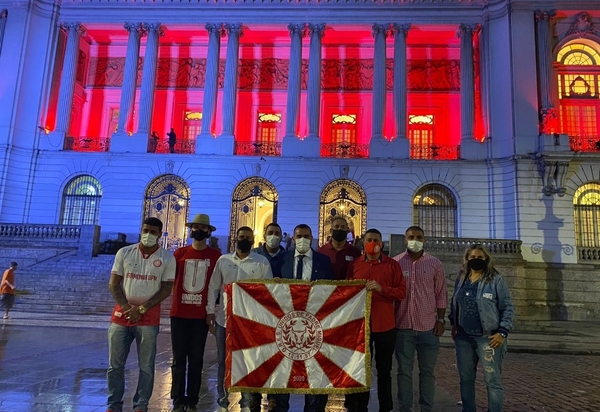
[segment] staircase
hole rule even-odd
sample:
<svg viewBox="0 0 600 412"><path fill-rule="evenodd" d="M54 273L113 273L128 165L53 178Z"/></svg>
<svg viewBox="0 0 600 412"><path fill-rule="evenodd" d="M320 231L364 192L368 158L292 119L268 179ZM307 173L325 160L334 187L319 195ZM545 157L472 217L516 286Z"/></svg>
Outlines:
<svg viewBox="0 0 600 412"><path fill-rule="evenodd" d="M114 259L114 255L102 255L92 258L79 258L73 250L59 254L26 267L21 266L16 273L16 282L17 290L24 293L17 295L15 309L34 312L46 312L70 314L110 314L114 306L114 300L108 289L110 274ZM162 314L167 316L171 306L169 297L162 303Z"/></svg>

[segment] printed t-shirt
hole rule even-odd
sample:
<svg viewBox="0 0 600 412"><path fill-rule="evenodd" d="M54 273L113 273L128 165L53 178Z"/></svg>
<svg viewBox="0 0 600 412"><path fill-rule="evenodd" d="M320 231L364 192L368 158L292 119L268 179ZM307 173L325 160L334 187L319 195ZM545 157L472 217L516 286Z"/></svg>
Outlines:
<svg viewBox="0 0 600 412"><path fill-rule="evenodd" d="M186 246L175 251L174 255L177 267L170 316L191 319L201 319L206 318L206 305L208 289L208 285L216 263L222 253L209 247L202 250L197 250L190 246Z"/></svg>
<svg viewBox="0 0 600 412"><path fill-rule="evenodd" d="M317 252L327 255L331 261L335 280L344 280L346 277L350 263L355 259L361 256L361 251L354 246L346 242L343 248L339 251L334 248L331 241L320 247Z"/></svg>
<svg viewBox="0 0 600 412"><path fill-rule="evenodd" d="M175 278L176 265L175 259L171 253L162 247L157 249L153 254L146 255L141 251L139 243L122 248L117 252L111 273L123 277L122 285L126 300L133 305L141 305L153 296L160 290L162 282L172 282ZM124 310L116 303L110 321L125 326L158 326L160 321L160 304L149 309L138 322L132 323L125 319Z"/></svg>

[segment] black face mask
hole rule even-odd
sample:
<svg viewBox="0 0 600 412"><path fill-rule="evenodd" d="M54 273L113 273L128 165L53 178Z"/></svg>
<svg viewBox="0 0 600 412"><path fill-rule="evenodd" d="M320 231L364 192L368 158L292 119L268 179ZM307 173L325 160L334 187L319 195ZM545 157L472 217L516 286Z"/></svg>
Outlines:
<svg viewBox="0 0 600 412"><path fill-rule="evenodd" d="M468 261L468 267L472 270L479 271L483 270L485 272L487 269L487 264L485 260L479 259L472 259Z"/></svg>
<svg viewBox="0 0 600 412"><path fill-rule="evenodd" d="M191 232L191 237L195 240L200 241L204 240L210 236L209 232L200 229L196 229Z"/></svg>
<svg viewBox="0 0 600 412"><path fill-rule="evenodd" d="M347 236L347 231L343 230L333 230L332 234L332 238L337 241L341 241L346 240Z"/></svg>
<svg viewBox="0 0 600 412"><path fill-rule="evenodd" d="M251 241L247 239L242 239L244 240L239 240L237 243L237 249L242 253L246 253L250 251L252 246L252 242Z"/></svg>

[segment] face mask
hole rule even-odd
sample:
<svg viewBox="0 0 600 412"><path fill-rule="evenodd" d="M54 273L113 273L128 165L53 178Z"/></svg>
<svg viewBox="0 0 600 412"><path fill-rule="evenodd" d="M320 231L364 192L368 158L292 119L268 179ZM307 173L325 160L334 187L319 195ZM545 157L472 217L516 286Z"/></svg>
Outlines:
<svg viewBox="0 0 600 412"><path fill-rule="evenodd" d="M412 251L412 252L416 253L420 252L423 248L424 243L419 241L413 240L411 240L407 242L408 244L407 246L408 250Z"/></svg>
<svg viewBox="0 0 600 412"><path fill-rule="evenodd" d="M333 230L332 234L332 238L337 241L341 241L346 240L347 235L347 231L343 230Z"/></svg>
<svg viewBox="0 0 600 412"><path fill-rule="evenodd" d="M295 239L295 246L297 251L302 254L306 253L310 248L311 243L310 239L305 238L301 238L299 239Z"/></svg>
<svg viewBox="0 0 600 412"><path fill-rule="evenodd" d="M268 235L266 238L266 243L268 247L273 248L271 249L278 248L280 245L281 239L279 236L273 235Z"/></svg>
<svg viewBox="0 0 600 412"><path fill-rule="evenodd" d="M381 250L381 245L375 242L369 242L364 245L366 254L370 255L374 255L378 254Z"/></svg>
<svg viewBox="0 0 600 412"><path fill-rule="evenodd" d="M191 237L195 240L200 241L204 240L209 237L209 232L200 229L196 229L191 231Z"/></svg>
<svg viewBox="0 0 600 412"><path fill-rule="evenodd" d="M244 240L239 240L237 243L237 249L242 253L246 253L250 251L252 246L252 242L251 241L247 239L242 239Z"/></svg>
<svg viewBox="0 0 600 412"><path fill-rule="evenodd" d="M468 266L471 270L478 271L486 271L487 269L487 264L485 260L479 259L472 259L468 261Z"/></svg>
<svg viewBox="0 0 600 412"><path fill-rule="evenodd" d="M151 233L145 233L141 235L141 242L143 246L147 247L151 247L155 246L157 242L158 236L150 234Z"/></svg>

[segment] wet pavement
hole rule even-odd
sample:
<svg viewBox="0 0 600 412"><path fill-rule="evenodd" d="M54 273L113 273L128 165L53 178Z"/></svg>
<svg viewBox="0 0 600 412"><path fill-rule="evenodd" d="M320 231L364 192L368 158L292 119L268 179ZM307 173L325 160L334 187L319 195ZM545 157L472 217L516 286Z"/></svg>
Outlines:
<svg viewBox="0 0 600 412"><path fill-rule="evenodd" d="M106 316L94 316L31 314L15 312L12 319L0 324L0 411L37 412L90 412L104 411L106 402L107 334L108 321ZM559 354L509 353L504 363L503 378L505 389L505 412L551 411L598 411L600 403L600 377L596 372L600 367L600 356ZM442 347L437 367L437 412L458 412L462 409L456 403L459 397L458 380L453 349ZM169 411L171 404L169 397L171 355L167 319L163 319L163 326L159 335L154 393L150 405L150 412ZM213 412L216 407L216 350L214 337L209 336L206 351L203 384L200 395L199 410ZM134 344L129 357L126 376L127 385L124 411L132 411L132 399L137 377L137 358ZM342 397L330 397L327 412L343 412ZM291 412L302 412L302 396L292 396ZM477 391L480 411L484 411L485 389L479 381ZM373 388L369 411L378 411L375 393ZM232 394L230 412L239 411L236 394Z"/></svg>

